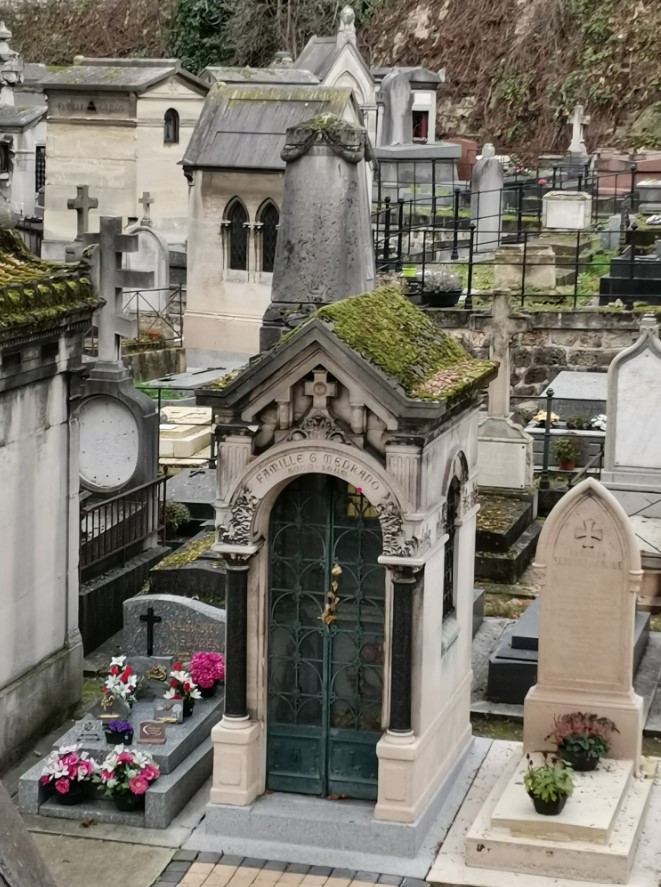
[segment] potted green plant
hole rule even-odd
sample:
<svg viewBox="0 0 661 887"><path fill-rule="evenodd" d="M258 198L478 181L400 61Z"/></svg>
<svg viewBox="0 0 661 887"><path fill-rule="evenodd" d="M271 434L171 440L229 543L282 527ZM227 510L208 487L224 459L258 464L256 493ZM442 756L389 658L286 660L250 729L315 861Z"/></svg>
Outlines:
<svg viewBox="0 0 661 887"><path fill-rule="evenodd" d="M613 732L619 732L613 721L593 713L573 712L555 718L553 730L546 739L555 741L559 756L576 771L590 771L597 767L600 759L609 752Z"/></svg>
<svg viewBox="0 0 661 887"><path fill-rule="evenodd" d="M563 761L556 758L549 758L545 756L542 765L534 766L532 760L528 756L528 768L524 776L524 786L533 803L537 813L543 815L558 815L565 806L567 798L572 794L573 784L571 768Z"/></svg>
<svg viewBox="0 0 661 887"><path fill-rule="evenodd" d="M566 424L567 429L576 430L586 430L589 426L589 420L582 416L575 416L567 419Z"/></svg>
<svg viewBox="0 0 661 887"><path fill-rule="evenodd" d="M438 270L426 269L422 277L423 299L431 308L453 307L459 301L462 291L462 282L460 276L447 268L442 268Z"/></svg>
<svg viewBox="0 0 661 887"><path fill-rule="evenodd" d="M569 438L562 437L555 441L553 445L553 452L558 464L559 469L563 471L574 471L577 452L574 441Z"/></svg>

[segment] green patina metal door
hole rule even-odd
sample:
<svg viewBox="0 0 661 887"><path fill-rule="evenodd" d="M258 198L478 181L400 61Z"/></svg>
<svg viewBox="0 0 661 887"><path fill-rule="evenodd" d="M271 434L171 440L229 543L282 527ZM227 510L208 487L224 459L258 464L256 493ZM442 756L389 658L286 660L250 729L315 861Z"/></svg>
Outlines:
<svg viewBox="0 0 661 887"><path fill-rule="evenodd" d="M376 799L377 775L376 742L380 739L383 683L384 595L385 569L376 562L383 550L380 524L372 506L361 493L337 478L307 473L286 487L273 508L270 527L269 636L268 642L267 785L270 790Z"/></svg>

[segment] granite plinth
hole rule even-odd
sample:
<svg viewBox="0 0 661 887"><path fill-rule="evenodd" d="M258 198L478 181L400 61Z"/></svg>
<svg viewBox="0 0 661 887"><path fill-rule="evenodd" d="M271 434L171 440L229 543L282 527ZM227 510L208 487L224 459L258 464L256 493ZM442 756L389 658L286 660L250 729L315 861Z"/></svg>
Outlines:
<svg viewBox="0 0 661 887"><path fill-rule="evenodd" d="M539 615L540 603L538 598L527 609L521 617L504 636L503 641L489 660L489 667L487 689L487 697L490 701L522 705L528 691L537 681L538 650L539 640ZM650 617L649 613L637 612L635 622L635 636L633 654L633 671L637 670L648 643Z"/></svg>
<svg viewBox="0 0 661 887"><path fill-rule="evenodd" d="M135 728L134 747L150 754L161 769L161 776L152 785L146 795L144 812L125 813L117 810L113 802L99 795L84 804L68 807L58 804L39 782L44 764L40 761L22 775L19 781L19 808L23 813L38 814L80 820L91 818L101 822L142 826L149 828L165 828L183 807L212 772L213 756L210 734L211 728L220 720L224 706L224 695L218 694L215 698L197 700L193 714L181 724L167 724L166 729L166 743L157 745L137 744L139 723L153 718L153 702L135 702L130 719ZM82 747L100 762L114 746L89 743ZM53 747L76 743L79 731L77 725L57 740Z"/></svg>
<svg viewBox="0 0 661 887"><path fill-rule="evenodd" d="M153 617L160 617L160 621L153 625L153 647L151 654L155 656L173 655L184 659L199 651L224 652L225 634L225 610L183 597L159 594L155 595L139 595L124 602L123 649L130 656L147 654L148 634L147 623L140 618L147 617L149 609L153 610Z"/></svg>

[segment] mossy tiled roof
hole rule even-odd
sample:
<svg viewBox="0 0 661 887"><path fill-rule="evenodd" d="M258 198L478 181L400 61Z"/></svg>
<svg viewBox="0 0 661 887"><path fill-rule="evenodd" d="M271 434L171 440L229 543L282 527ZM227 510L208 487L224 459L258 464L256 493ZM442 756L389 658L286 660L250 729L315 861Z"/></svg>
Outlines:
<svg viewBox="0 0 661 887"><path fill-rule="evenodd" d="M424 312L416 307L395 288L385 286L365 294L354 296L321 307L296 329L284 336L267 354L279 351L302 329L316 319L326 324L334 335L403 389L407 397L415 400L436 401L455 398L481 386L498 366L492 361L474 358L454 339L446 333ZM255 360L246 367L233 372L211 384L211 388L224 389L255 364ZM258 360L266 359L264 354Z"/></svg>
<svg viewBox="0 0 661 887"><path fill-rule="evenodd" d="M86 263L64 264L49 262L38 259L29 252L16 232L0 228L0 332L23 328L44 329L66 316L85 310L92 310L98 303L89 274L89 268Z"/></svg>

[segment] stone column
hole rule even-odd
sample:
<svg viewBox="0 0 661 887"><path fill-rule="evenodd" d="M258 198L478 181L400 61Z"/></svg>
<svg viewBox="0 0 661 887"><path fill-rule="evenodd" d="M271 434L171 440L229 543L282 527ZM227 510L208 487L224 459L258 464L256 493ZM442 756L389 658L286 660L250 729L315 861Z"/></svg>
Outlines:
<svg viewBox="0 0 661 887"><path fill-rule="evenodd" d="M390 702L389 733L404 735L412 734L411 705L411 696L413 613L413 594L417 580L409 569L393 572L393 605L391 651Z"/></svg>
<svg viewBox="0 0 661 887"><path fill-rule="evenodd" d="M225 709L224 718L239 719L244 720L248 718L247 707L247 592L249 565L244 560L236 563L228 563L226 593L226 667L225 690Z"/></svg>

